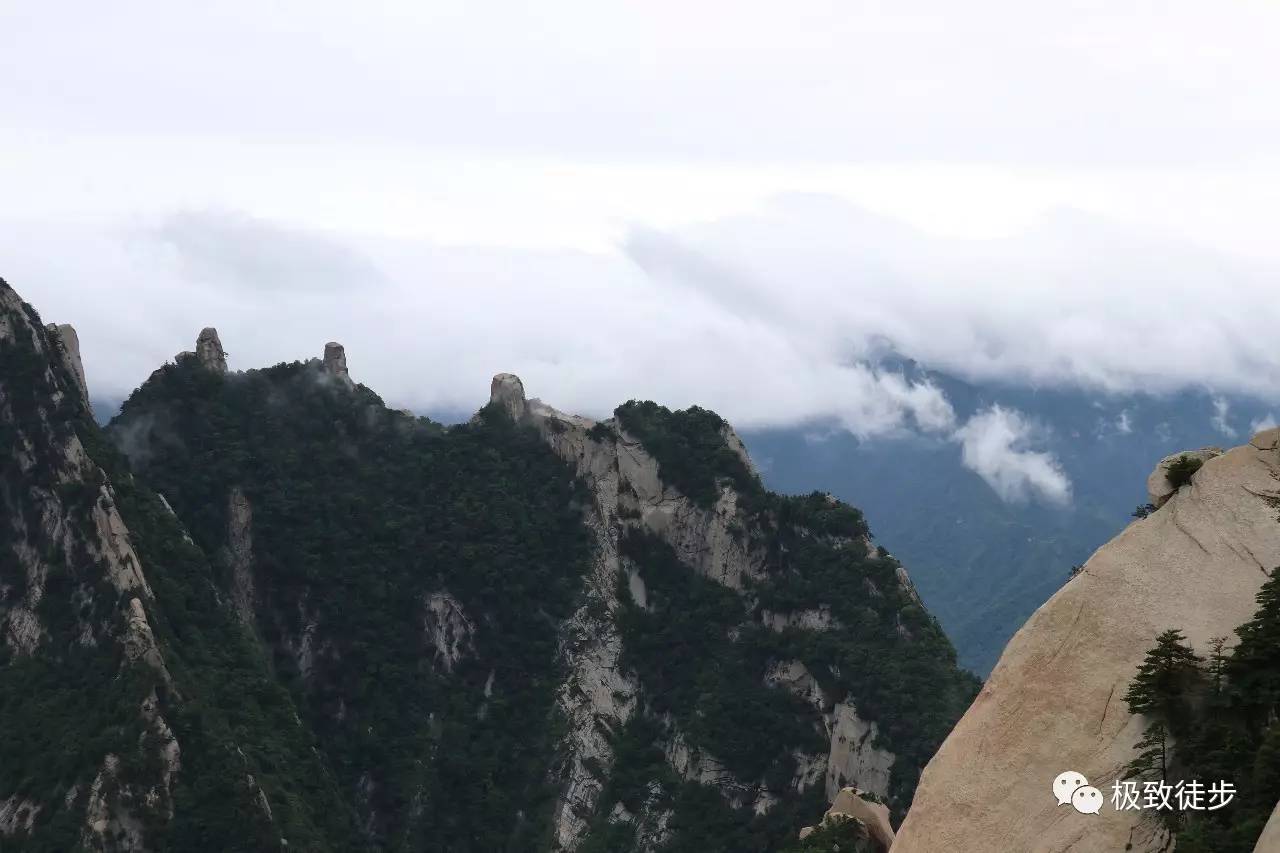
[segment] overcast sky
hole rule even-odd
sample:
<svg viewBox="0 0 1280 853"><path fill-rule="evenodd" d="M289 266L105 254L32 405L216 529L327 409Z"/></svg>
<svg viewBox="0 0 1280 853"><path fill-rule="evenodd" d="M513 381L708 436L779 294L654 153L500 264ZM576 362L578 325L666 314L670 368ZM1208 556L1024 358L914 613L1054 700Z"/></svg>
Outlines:
<svg viewBox="0 0 1280 853"><path fill-rule="evenodd" d="M330 338L346 343L353 375L399 406L471 410L484 402L490 374L518 371L531 392L563 408L602 414L630 396L712 406L744 426L833 418L862 436L909 428L955 438L969 460L991 436L1043 477L1052 460L1033 455L1030 426L1004 409L960 425L939 393L875 371L864 359L883 345L965 376L1116 389L1199 387L1280 398L1280 242L1275 236L1280 194L1280 4L1272 2L753 2L749 0L308 2L0 2L0 273L49 319L77 326L95 394L122 396L209 324L219 327L234 369L317 355ZM1061 482L1040 494L1069 500Z"/></svg>

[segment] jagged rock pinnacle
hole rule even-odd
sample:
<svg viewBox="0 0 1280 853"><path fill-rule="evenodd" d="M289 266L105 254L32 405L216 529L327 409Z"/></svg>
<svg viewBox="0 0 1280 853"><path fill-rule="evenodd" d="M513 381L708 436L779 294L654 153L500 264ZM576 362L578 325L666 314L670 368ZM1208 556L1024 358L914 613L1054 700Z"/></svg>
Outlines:
<svg viewBox="0 0 1280 853"><path fill-rule="evenodd" d="M218 373L227 373L226 355L221 343L216 329L208 326L200 332L196 345L196 354L203 366Z"/></svg>
<svg viewBox="0 0 1280 853"><path fill-rule="evenodd" d="M342 380L347 383L351 383L348 371L344 347L340 343L330 342L325 345L323 360L324 369L327 373Z"/></svg>
<svg viewBox="0 0 1280 853"><path fill-rule="evenodd" d="M502 407L512 419L518 421L525 415L527 408L526 396L522 382L517 375L505 373L501 373L494 376L491 385L491 391L490 404L496 404Z"/></svg>
<svg viewBox="0 0 1280 853"><path fill-rule="evenodd" d="M85 406L89 408L89 397L86 378L80 353L79 339L75 330L70 324L49 324L46 330L58 346L60 356L76 384L79 395Z"/></svg>

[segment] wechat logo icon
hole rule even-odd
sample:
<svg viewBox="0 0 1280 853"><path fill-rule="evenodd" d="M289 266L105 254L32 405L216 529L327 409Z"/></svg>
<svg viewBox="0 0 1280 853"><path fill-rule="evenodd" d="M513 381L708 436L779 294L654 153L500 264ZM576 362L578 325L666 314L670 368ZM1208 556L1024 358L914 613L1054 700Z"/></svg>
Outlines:
<svg viewBox="0 0 1280 853"><path fill-rule="evenodd" d="M1100 790L1089 785L1086 777L1075 771L1066 771L1061 773L1053 780L1052 791L1059 806L1070 803L1081 814L1098 814L1103 803L1103 796Z"/></svg>

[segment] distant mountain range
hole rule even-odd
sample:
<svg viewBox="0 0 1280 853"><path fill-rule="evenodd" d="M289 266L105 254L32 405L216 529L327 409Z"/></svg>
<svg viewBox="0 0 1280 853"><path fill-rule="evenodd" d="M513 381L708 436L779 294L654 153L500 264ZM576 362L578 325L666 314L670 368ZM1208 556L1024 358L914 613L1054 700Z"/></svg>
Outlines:
<svg viewBox="0 0 1280 853"><path fill-rule="evenodd" d="M924 600L956 645L962 664L985 678L1008 639L1029 615L1066 581L1070 571L1132 520L1131 512L1148 499L1140 487L1160 457L1183 449L1237 444L1273 420L1280 407L1245 398L1191 390L1168 396L1105 393L969 382L907 363L895 365L914 380L927 379L944 392L961 423L995 405L1019 413L1032 427L1031 449L1051 454L1071 483L1071 499L1062 505L1037 497L1005 501L989 483L965 465L955 441L915 433L861 440L832 424L741 432L769 487L784 492L821 489L863 508L873 531L905 563Z"/></svg>

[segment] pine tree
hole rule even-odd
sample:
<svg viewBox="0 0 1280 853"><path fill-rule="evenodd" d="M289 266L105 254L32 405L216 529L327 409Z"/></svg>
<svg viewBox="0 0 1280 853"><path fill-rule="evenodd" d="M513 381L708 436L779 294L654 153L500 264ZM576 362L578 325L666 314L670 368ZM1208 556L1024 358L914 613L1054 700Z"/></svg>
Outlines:
<svg viewBox="0 0 1280 853"><path fill-rule="evenodd" d="M1228 656L1224 651L1227 640L1225 636L1215 636L1209 640L1210 652L1208 658L1207 673L1209 677L1213 698L1217 699L1223 695L1223 682Z"/></svg>
<svg viewBox="0 0 1280 853"><path fill-rule="evenodd" d="M1130 712L1161 718L1174 736L1183 731L1190 715L1189 696L1201 682L1203 674L1200 668L1202 661L1186 643L1184 634L1175 629L1165 631L1158 636L1156 646L1147 654L1125 696Z"/></svg>
<svg viewBox="0 0 1280 853"><path fill-rule="evenodd" d="M1252 619L1236 630L1240 640L1225 669L1235 695L1252 719L1263 724L1280 714L1280 568L1274 571L1255 597L1259 607Z"/></svg>
<svg viewBox="0 0 1280 853"><path fill-rule="evenodd" d="M1156 721L1146 728L1143 738L1135 747L1139 754L1129 764L1126 769L1126 777L1152 780L1164 780L1168 774L1169 756L1168 731L1162 721Z"/></svg>

